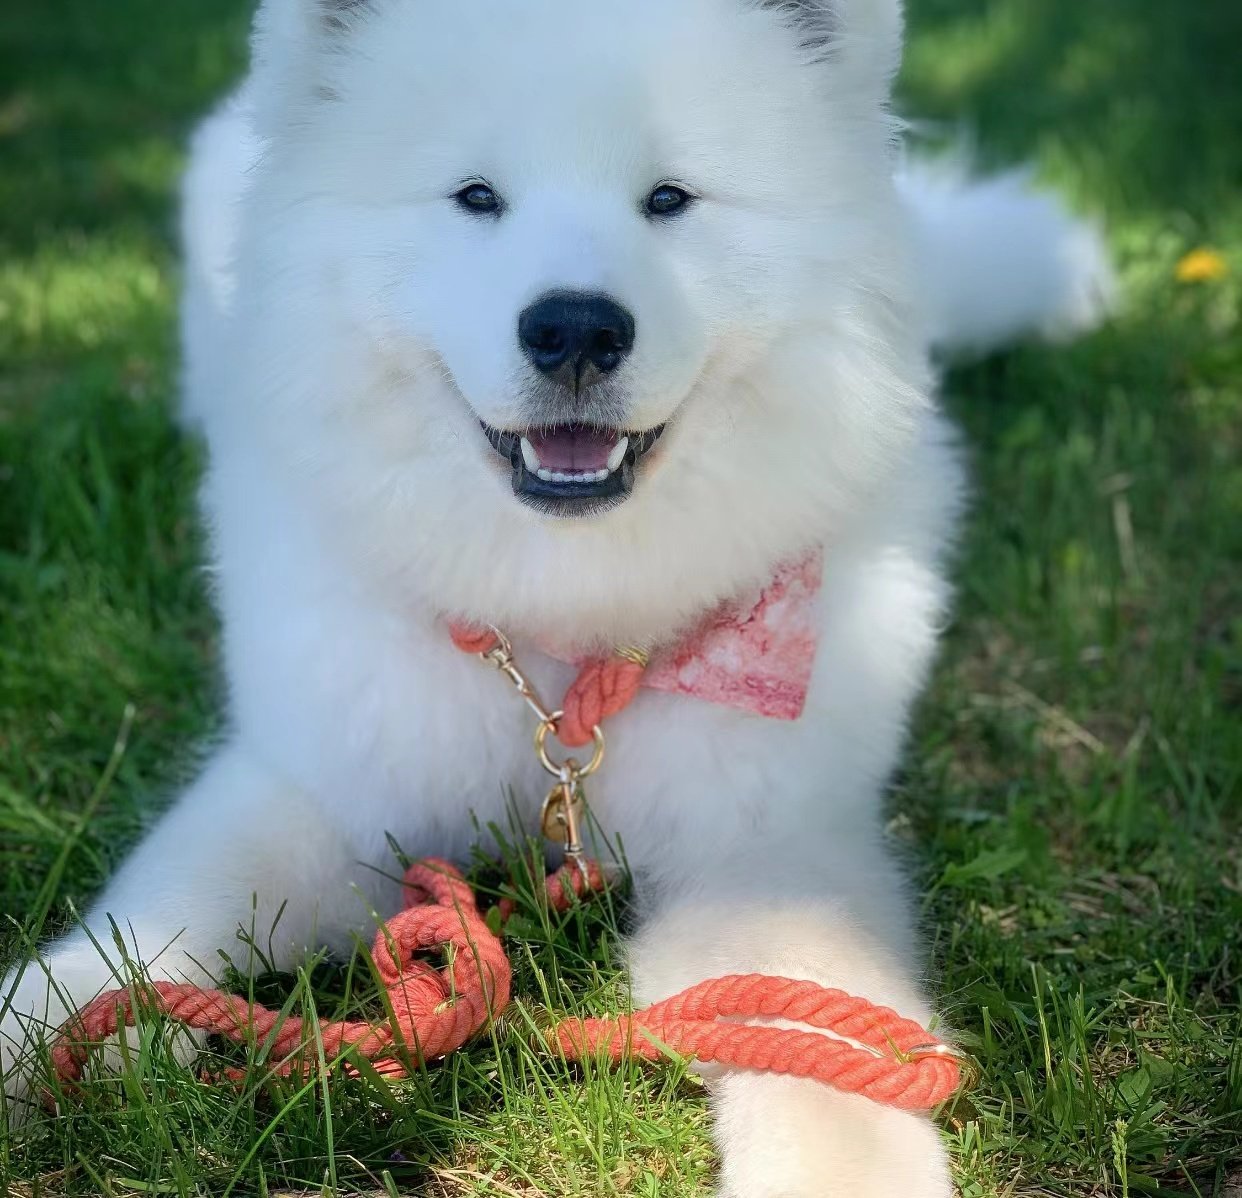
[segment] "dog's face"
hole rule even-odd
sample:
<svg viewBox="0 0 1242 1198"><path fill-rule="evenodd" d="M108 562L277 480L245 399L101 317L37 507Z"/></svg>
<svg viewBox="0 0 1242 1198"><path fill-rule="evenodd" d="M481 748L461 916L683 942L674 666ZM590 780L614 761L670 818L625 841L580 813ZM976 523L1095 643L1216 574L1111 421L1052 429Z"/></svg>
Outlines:
<svg viewBox="0 0 1242 1198"><path fill-rule="evenodd" d="M831 464L856 471L901 419L879 409L865 428L853 396L824 397L840 380L821 354L858 319L860 279L884 256L890 128L883 110L900 27L896 0L474 0L270 0L265 52L273 95L268 125L281 246L324 294L321 331L308 326L302 340L351 346L354 375L325 388L322 403L335 440L314 450L391 481L393 494L418 495L420 511L538 549L571 517L613 539L709 527L729 504L801 518L847 484ZM773 545L797 538L767 520Z"/></svg>

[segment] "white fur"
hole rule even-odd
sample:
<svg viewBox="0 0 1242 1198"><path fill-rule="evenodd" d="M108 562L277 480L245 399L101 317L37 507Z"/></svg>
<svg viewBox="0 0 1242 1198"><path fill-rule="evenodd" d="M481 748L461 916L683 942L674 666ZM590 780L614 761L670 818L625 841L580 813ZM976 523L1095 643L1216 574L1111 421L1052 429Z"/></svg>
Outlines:
<svg viewBox="0 0 1242 1198"><path fill-rule="evenodd" d="M465 857L478 818L498 820L510 785L533 816L546 785L530 755L530 715L495 675L448 645L445 613L506 627L544 693L561 694L572 673L533 647L670 641L720 601L766 579L782 559L826 545L821 641L806 715L786 724L651 691L609 725L609 765L590 789L596 815L628 848L646 921L630 947L637 998L648 1001L722 971L772 971L834 984L930 1020L901 880L882 838L881 802L949 600L942 562L963 492L958 455L929 395L928 341L907 269L911 231L947 240L918 243L937 338L957 344L1077 317L1075 273L1049 272L1036 249L1011 258L999 303L991 257L974 252L945 193L908 203L894 186L894 127L884 104L900 29L896 0L842 0L822 17L838 39L817 61L788 23L810 3L774 9L734 0L385 1L351 10L345 31L325 28L313 0L268 0L261 13L252 81L199 135L187 187L186 410L209 436L213 464L203 491L224 625L233 730L213 762L119 872L86 921L105 944L109 914L134 934L133 952L157 975L200 979L242 926L266 929L287 902L272 945L282 963L319 944L343 951L374 909L395 910L386 833L412 853ZM606 287L636 313L639 341L619 380L627 427L674 421L626 504L600 518L561 523L521 507L476 421L519 421L529 384L513 335L518 311L546 288ZM714 1083L726 1195L945 1198L947 1163L931 1124L817 1087L740 1073ZM61 997L31 968L3 1022L6 1063L30 1034L109 983L108 970L80 931L46 949ZM1079 227L1007 182L959 200L967 207L1056 253ZM461 180L481 174L511 203L500 222L473 222L445 199ZM675 222L656 226L639 213L642 196L665 177L687 182L703 199Z"/></svg>
<svg viewBox="0 0 1242 1198"><path fill-rule="evenodd" d="M1117 302L1117 284L1099 229L1070 215L1053 197L1032 190L1027 172L1012 172L981 181L968 180L960 163L950 160L933 163L910 163L897 174L897 186L913 221L916 268L933 344L948 351L985 351L1033 330L1058 341L1095 327Z"/></svg>
<svg viewBox="0 0 1242 1198"><path fill-rule="evenodd" d="M192 139L190 161L182 187L182 240L187 249L185 265L187 274L181 309L182 340L186 350L183 366L183 412L190 424L200 423L196 405L219 393L228 385L227 364L219 350L226 336L225 327L235 292L233 263L240 212L260 148L250 121L248 96L243 92L225 101L211 118L203 122Z"/></svg>

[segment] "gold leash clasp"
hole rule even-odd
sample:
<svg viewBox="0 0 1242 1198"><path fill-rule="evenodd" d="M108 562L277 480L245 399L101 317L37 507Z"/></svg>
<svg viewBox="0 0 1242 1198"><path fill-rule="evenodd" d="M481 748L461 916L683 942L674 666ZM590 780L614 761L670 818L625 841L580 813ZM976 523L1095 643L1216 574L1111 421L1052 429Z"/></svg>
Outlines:
<svg viewBox="0 0 1242 1198"><path fill-rule="evenodd" d="M553 759L548 749L548 737L554 734L561 713L556 713L554 719L541 723L536 731L535 746L541 765L557 782L544 803L540 827L546 838L563 846L565 860L585 875L587 866L581 831L586 808L583 780L596 773L603 764L606 746L602 730L597 725L593 730L594 752L590 761L584 766L573 756L560 763Z"/></svg>
<svg viewBox="0 0 1242 1198"><path fill-rule="evenodd" d="M552 789L544 803L541 819L541 832L550 841L562 845L566 859L580 868L585 861L585 851L582 841L581 827L585 812L585 798L572 761L566 764L565 778Z"/></svg>
<svg viewBox="0 0 1242 1198"><path fill-rule="evenodd" d="M541 767L558 781L543 805L540 830L547 839L562 846L566 860L585 875L588 868L582 837L582 828L586 810L586 801L582 783L599 770L605 760L606 744L602 729L597 725L592 731L594 751L591 758L584 766L571 756L560 763L551 756L548 738L556 735L564 712L549 710L516 662L511 641L498 629L491 627L496 641L491 648L479 654L480 658L506 676L539 720L535 735L535 748Z"/></svg>

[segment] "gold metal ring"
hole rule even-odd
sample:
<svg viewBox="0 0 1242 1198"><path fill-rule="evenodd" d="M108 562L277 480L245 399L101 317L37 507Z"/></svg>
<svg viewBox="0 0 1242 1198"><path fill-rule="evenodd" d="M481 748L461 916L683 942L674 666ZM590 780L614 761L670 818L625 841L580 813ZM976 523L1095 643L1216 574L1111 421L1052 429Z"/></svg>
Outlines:
<svg viewBox="0 0 1242 1198"><path fill-rule="evenodd" d="M954 1061L959 1069L959 1081L958 1094L967 1093L975 1089L981 1078L981 1069L976 1059L963 1050L942 1042L937 1042L916 1046L899 1054L899 1059L908 1064L916 1064L923 1060L934 1058L940 1058Z"/></svg>
<svg viewBox="0 0 1242 1198"><path fill-rule="evenodd" d="M543 768L552 776L558 778L564 777L566 763L558 763L550 756L547 745L548 737L556 733L558 724L564 713L557 712L540 724L535 735L535 745ZM589 763L584 766L578 766L574 771L577 781L589 777L597 772L603 763L605 755L605 738L602 730L598 725L593 728L594 754Z"/></svg>
<svg viewBox="0 0 1242 1198"><path fill-rule="evenodd" d="M631 662L645 671L650 665L651 657L649 652L637 646L619 646L614 651L615 655Z"/></svg>
<svg viewBox="0 0 1242 1198"><path fill-rule="evenodd" d="M959 1068L959 1081L958 1094L969 1093L977 1087L982 1077L982 1070L977 1060L971 1055L963 1050L941 1042L916 1046L899 1055L904 1063L916 1064L920 1061L937 1057L954 1061Z"/></svg>
<svg viewBox="0 0 1242 1198"><path fill-rule="evenodd" d="M935 1042L915 1046L900 1053L903 1058L911 1062L932 1057L940 1057L952 1059L961 1064L969 1060L967 1054L952 1046L942 1042Z"/></svg>

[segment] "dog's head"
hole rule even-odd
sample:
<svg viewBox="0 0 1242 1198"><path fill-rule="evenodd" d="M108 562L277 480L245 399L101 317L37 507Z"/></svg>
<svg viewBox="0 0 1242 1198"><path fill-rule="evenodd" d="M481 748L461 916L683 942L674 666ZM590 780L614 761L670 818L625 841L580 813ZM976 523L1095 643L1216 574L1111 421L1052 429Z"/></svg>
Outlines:
<svg viewBox="0 0 1242 1198"><path fill-rule="evenodd" d="M267 148L253 228L261 354L278 340L302 376L278 385L281 433L299 461L316 465L374 558L429 583L438 602L521 623L538 607L588 609L604 634L645 598L633 580L656 572L673 592L659 620L719 596L830 529L832 517L873 481L906 431L916 393L891 300L900 295L890 181L893 130L886 99L900 40L899 0L267 0L259 30L258 113Z"/></svg>

